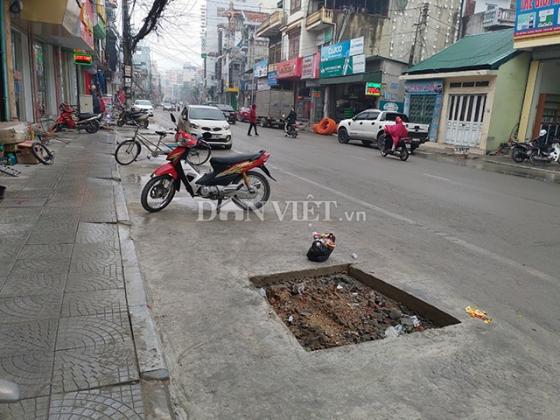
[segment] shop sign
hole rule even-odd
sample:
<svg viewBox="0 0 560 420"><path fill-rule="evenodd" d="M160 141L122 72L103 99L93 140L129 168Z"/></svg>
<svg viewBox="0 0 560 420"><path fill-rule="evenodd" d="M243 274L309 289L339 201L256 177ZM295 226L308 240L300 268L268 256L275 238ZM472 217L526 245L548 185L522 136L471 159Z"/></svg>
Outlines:
<svg viewBox="0 0 560 420"><path fill-rule="evenodd" d="M443 82L440 80L429 80L427 81L416 81L412 82L408 81L405 85L405 92L413 94L441 94L443 91Z"/></svg>
<svg viewBox="0 0 560 420"><path fill-rule="evenodd" d="M267 81L269 86L276 86L278 85L277 76L277 72L275 71L270 71L267 76Z"/></svg>
<svg viewBox="0 0 560 420"><path fill-rule="evenodd" d="M514 36L516 38L521 38L530 36L549 35L555 33L560 33L560 1L556 0L516 0L516 18Z"/></svg>
<svg viewBox="0 0 560 420"><path fill-rule="evenodd" d="M319 53L316 53L302 58L302 72L301 79L315 79L319 77L319 62L320 60Z"/></svg>
<svg viewBox="0 0 560 420"><path fill-rule="evenodd" d="M361 54L361 55L343 58L320 63L320 78L329 78L364 73L365 71L365 55Z"/></svg>
<svg viewBox="0 0 560 420"><path fill-rule="evenodd" d="M383 100L379 102L379 108L384 111L393 112L398 112L402 113L404 110L404 103L402 102L388 101L383 101Z"/></svg>
<svg viewBox="0 0 560 420"><path fill-rule="evenodd" d="M349 40L345 40L338 43L321 47L321 62L324 62L333 60L352 56L362 54L364 53L364 36L359 38Z"/></svg>
<svg viewBox="0 0 560 420"><path fill-rule="evenodd" d="M127 77L131 77L132 73L132 66L128 65L124 65L124 75Z"/></svg>
<svg viewBox="0 0 560 420"><path fill-rule="evenodd" d="M92 54L80 51L74 51L73 55L74 63L74 64L79 65L84 65L88 66L92 64L93 63L93 59Z"/></svg>
<svg viewBox="0 0 560 420"><path fill-rule="evenodd" d="M103 1L97 1L96 4L96 8L98 16L99 16L104 23L108 22L107 21L106 13L105 9L105 5Z"/></svg>
<svg viewBox="0 0 560 420"><path fill-rule="evenodd" d="M240 89L236 87L228 87L224 89L224 92L229 93L239 93Z"/></svg>
<svg viewBox="0 0 560 420"><path fill-rule="evenodd" d="M268 64L268 59L264 59L254 64L253 69L253 77L258 78L267 76Z"/></svg>
<svg viewBox="0 0 560 420"><path fill-rule="evenodd" d="M266 90L270 90L270 86L267 78L263 78L261 79L257 79L257 90L260 91Z"/></svg>
<svg viewBox="0 0 560 420"><path fill-rule="evenodd" d="M277 64L277 79L294 78L298 78L301 76L302 68L302 61L301 56L293 59L287 60Z"/></svg>
<svg viewBox="0 0 560 420"><path fill-rule="evenodd" d="M93 19L94 16L92 3L88 1L83 3L81 8L80 15L80 33L81 37L90 48L94 48Z"/></svg>
<svg viewBox="0 0 560 420"><path fill-rule="evenodd" d="M381 83L373 82L366 82L365 89L365 95L368 96L381 96Z"/></svg>

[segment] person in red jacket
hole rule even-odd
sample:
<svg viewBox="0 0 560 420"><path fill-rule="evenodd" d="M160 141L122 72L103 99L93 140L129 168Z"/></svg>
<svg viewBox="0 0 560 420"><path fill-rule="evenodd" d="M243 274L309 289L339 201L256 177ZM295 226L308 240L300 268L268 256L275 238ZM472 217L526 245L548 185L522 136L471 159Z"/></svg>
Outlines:
<svg viewBox="0 0 560 420"><path fill-rule="evenodd" d="M394 152L399 143L402 138L408 137L408 131L401 118L397 116L395 120L395 125L387 126L385 127L385 131L392 139L392 151Z"/></svg>
<svg viewBox="0 0 560 420"><path fill-rule="evenodd" d="M251 136L251 129L254 128L255 135L258 136L257 127L256 123L257 123L256 105L254 104L253 104L250 111L249 118L250 126L249 124L248 136Z"/></svg>

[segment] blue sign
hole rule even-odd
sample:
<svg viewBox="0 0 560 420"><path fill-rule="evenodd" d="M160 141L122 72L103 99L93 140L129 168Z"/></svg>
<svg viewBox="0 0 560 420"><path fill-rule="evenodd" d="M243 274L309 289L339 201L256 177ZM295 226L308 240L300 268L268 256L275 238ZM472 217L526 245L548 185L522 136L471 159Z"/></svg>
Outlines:
<svg viewBox="0 0 560 420"><path fill-rule="evenodd" d="M321 47L321 62L329 61L337 59L344 58L348 57L350 48L350 40L344 40L344 41L334 44Z"/></svg>
<svg viewBox="0 0 560 420"><path fill-rule="evenodd" d="M516 18L514 34L514 38L522 38L526 36L545 35L549 35L555 33L560 32L560 5L557 0L516 0Z"/></svg>
<svg viewBox="0 0 560 420"><path fill-rule="evenodd" d="M276 86L278 85L277 76L277 72L275 71L271 71L273 72L269 72L267 76L268 78L268 85L271 86Z"/></svg>
<svg viewBox="0 0 560 420"><path fill-rule="evenodd" d="M253 68L253 75L255 78L266 77L267 77L268 64L268 60L267 59L263 59L255 64Z"/></svg>

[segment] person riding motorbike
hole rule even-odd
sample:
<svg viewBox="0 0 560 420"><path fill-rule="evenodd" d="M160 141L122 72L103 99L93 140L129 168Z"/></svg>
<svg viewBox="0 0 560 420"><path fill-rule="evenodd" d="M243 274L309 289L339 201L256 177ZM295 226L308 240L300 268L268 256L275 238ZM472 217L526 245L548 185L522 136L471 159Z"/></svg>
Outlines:
<svg viewBox="0 0 560 420"><path fill-rule="evenodd" d="M290 127L292 127L295 125L297 117L297 115L294 107L292 106L290 111L287 117L286 118L285 132L287 133L290 131Z"/></svg>
<svg viewBox="0 0 560 420"><path fill-rule="evenodd" d="M395 125L385 126L385 132L391 137L392 141L392 146L391 151L394 152L398 146L401 140L409 135L408 131L401 118L397 116L395 120Z"/></svg>

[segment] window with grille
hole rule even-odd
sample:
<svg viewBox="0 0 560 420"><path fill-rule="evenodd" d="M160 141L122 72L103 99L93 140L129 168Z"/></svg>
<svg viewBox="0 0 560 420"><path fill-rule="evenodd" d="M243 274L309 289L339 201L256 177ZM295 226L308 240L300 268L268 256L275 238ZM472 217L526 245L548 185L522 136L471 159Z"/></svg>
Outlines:
<svg viewBox="0 0 560 420"><path fill-rule="evenodd" d="M289 51L288 49L289 56L288 58L290 59L298 57L299 53L300 37L299 27L297 32L292 32L289 36Z"/></svg>

